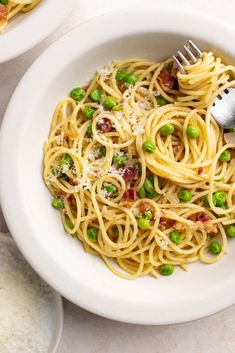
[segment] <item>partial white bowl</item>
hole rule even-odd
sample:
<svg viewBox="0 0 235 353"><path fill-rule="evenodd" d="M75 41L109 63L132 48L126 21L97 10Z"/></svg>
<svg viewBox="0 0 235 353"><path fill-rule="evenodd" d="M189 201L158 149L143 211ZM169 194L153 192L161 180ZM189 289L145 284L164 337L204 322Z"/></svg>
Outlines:
<svg viewBox="0 0 235 353"><path fill-rule="evenodd" d="M0 64L12 59L22 54L32 48L44 39L58 27L69 14L77 2L76 0L43 0L40 4L31 11L25 14L19 14L10 21L3 33L0 33Z"/></svg>
<svg viewBox="0 0 235 353"><path fill-rule="evenodd" d="M129 9L110 13L87 22L68 34L54 44L41 55L27 72L16 90L10 102L3 122L0 139L0 193L3 210L8 225L19 247L32 266L47 282L64 296L76 304L90 311L109 318L132 323L149 324L167 324L188 321L212 314L235 303L235 278L233 269L235 268L235 241L229 241L229 254L219 262L211 266L198 263L191 265L189 274L179 270L172 276L158 280L148 277L127 281L117 277L111 273L100 259L84 252L80 242L67 235L62 226L59 213L51 207L51 197L43 182L42 175L43 144L47 137L53 112L57 102L69 92L72 87L82 84L91 78L96 69L115 58L136 56L162 59L170 56L190 38L202 48L222 53L227 62L235 61L235 48L231 45L235 40L234 29L215 19L188 12L183 12L146 9Z"/></svg>

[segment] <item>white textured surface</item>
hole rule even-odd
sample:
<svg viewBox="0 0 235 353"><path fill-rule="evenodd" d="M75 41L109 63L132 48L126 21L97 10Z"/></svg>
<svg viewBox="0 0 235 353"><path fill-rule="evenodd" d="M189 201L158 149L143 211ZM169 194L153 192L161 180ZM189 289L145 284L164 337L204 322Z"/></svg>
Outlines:
<svg viewBox="0 0 235 353"><path fill-rule="evenodd" d="M51 289L29 266L17 248L14 241L7 235L0 234L0 318L0 353L44 353L51 349L51 351L55 348L60 337L62 322L61 310L58 304L58 296Z"/></svg>
<svg viewBox="0 0 235 353"><path fill-rule="evenodd" d="M152 327L145 327L118 323L100 318L81 309L66 301L65 306L65 324L63 338L58 353L124 353L141 353L145 352L152 353L231 353L235 353L235 306L208 318L194 322L180 325ZM145 6L174 7L191 10L213 15L223 19L227 22L234 23L235 0L206 0L161 0L82 0L80 5L58 30L46 40L34 49L18 58L0 66L0 119L2 118L5 108L14 89L22 75L41 52L59 37L82 22L96 15L119 8L144 4ZM6 231L6 227L0 213L0 230Z"/></svg>

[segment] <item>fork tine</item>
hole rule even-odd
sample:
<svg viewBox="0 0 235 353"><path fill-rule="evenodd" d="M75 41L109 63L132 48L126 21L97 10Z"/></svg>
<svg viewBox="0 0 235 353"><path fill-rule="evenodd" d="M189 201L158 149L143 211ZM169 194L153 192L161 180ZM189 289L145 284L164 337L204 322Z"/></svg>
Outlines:
<svg viewBox="0 0 235 353"><path fill-rule="evenodd" d="M183 54L179 51L178 50L178 54L183 64L183 65L188 66L190 65L189 61L187 60Z"/></svg>
<svg viewBox="0 0 235 353"><path fill-rule="evenodd" d="M191 60L195 63L197 62L197 59L187 46L184 45L184 48L187 54Z"/></svg>
<svg viewBox="0 0 235 353"><path fill-rule="evenodd" d="M176 56L174 56L172 57L181 74L186 74L186 73L182 65Z"/></svg>
<svg viewBox="0 0 235 353"><path fill-rule="evenodd" d="M201 58L203 54L202 52L191 39L190 41L189 39L189 43L192 48L196 53L199 58Z"/></svg>

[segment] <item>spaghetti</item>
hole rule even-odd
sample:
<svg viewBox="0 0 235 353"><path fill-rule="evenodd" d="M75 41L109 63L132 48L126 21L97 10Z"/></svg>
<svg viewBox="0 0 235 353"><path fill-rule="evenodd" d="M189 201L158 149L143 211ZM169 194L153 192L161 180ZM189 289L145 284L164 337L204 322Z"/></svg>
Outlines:
<svg viewBox="0 0 235 353"><path fill-rule="evenodd" d="M19 13L25 13L30 11L36 7L42 0L1 0L0 3L0 32L2 32L6 27L11 19L17 15Z"/></svg>
<svg viewBox="0 0 235 353"><path fill-rule="evenodd" d="M55 198L51 203L55 208L60 209L65 230L81 241L86 251L101 257L112 272L125 279L131 279L149 274L155 277L172 274L176 265L187 271L187 265L198 260L208 264L215 263L227 253L227 236L235 236L235 185L234 160L235 144L225 144L224 131L213 119L210 114L210 109L216 96L226 88L235 86L232 76L235 72L235 67L225 65L210 52L205 52L197 63L185 68L187 73L183 75L174 67L171 59L158 63L138 58L114 61L97 72L92 81L86 86L73 89L70 96L62 99L55 110L49 136L44 148L44 181Z"/></svg>

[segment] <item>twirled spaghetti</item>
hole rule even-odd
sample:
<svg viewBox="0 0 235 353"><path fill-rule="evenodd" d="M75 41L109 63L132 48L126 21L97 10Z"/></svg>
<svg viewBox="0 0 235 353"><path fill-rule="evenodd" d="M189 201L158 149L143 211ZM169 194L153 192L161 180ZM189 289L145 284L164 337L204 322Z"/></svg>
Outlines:
<svg viewBox="0 0 235 353"><path fill-rule="evenodd" d="M213 119L210 114L210 109L216 96L225 89L235 85L232 75L235 71L233 66L226 66L211 53L205 52L200 60L186 69L187 73L183 75L176 70L170 59L159 63L136 58L114 61L97 72L93 79L86 87L73 89L70 96L60 101L55 111L48 140L44 148L44 177L46 185L55 197L52 204L61 211L64 226L67 232L76 237L83 243L85 250L102 258L110 270L123 278L130 279L149 274L158 277L159 272L164 275L172 274L175 264L187 271L186 264L200 260L205 263L215 263L227 252L227 236L235 236L235 187L234 158L235 144L226 144L224 140L224 131Z"/></svg>
<svg viewBox="0 0 235 353"><path fill-rule="evenodd" d="M1 0L0 3L0 32L4 30L8 24L9 21L18 14L21 13L25 13L30 11L36 7L42 0Z"/></svg>

